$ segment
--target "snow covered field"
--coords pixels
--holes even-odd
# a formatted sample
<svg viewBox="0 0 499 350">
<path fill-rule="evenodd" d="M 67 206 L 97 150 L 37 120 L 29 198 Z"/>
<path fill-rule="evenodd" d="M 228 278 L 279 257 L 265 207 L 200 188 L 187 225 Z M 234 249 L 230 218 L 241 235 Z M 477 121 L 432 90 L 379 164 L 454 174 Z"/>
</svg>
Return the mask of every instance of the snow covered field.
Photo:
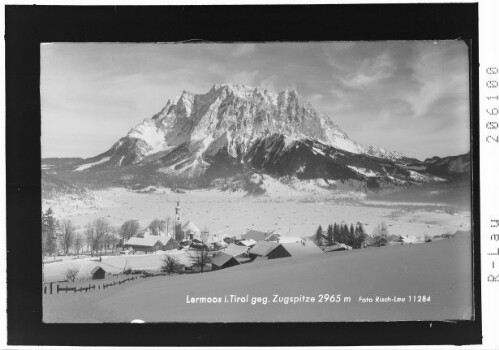
<svg viewBox="0 0 499 350">
<path fill-rule="evenodd" d="M 432 210 L 414 203 L 414 210 L 397 210 L 397 203 L 386 203 L 367 202 L 364 206 L 362 201 L 341 203 L 342 196 L 331 191 L 316 191 L 314 187 L 298 190 L 282 185 L 278 188 L 274 186 L 272 196 L 246 197 L 244 192 L 225 192 L 214 190 L 205 190 L 189 191 L 185 194 L 177 194 L 166 188 L 158 188 L 152 193 L 139 193 L 121 188 L 116 188 L 92 192 L 96 198 L 96 205 L 86 206 L 82 203 L 76 207 L 76 202 L 71 206 L 64 200 L 45 202 L 44 209 L 51 206 L 59 218 L 71 219 L 74 223 L 82 227 L 96 218 L 104 217 L 117 226 L 130 219 L 137 219 L 142 227 L 146 227 L 155 218 L 163 219 L 169 216 L 173 217 L 176 200 L 180 200 L 183 222 L 191 220 L 201 229 L 206 227 L 213 233 L 241 234 L 247 229 L 278 229 L 283 235 L 296 236 L 311 236 L 320 224 L 324 227 L 331 223 L 344 221 L 348 224 L 360 222 L 364 223 L 366 231 L 370 234 L 376 225 L 384 220 L 388 226 L 390 234 L 420 237 L 426 234 L 431 236 L 444 233 L 453 233 L 457 230 L 468 230 L 470 226 L 470 212 L 461 212 L 453 214 L 444 213 L 438 205 Z M 411 206 L 411 203 L 401 203 L 401 207 Z"/>
<path fill-rule="evenodd" d="M 455 237 L 432 243 L 363 249 L 295 258 L 285 258 L 255 262 L 209 273 L 160 277 L 130 282 L 118 287 L 86 293 L 44 295 L 43 302 L 44 322 L 128 322 L 139 319 L 149 322 L 225 322 L 368 321 L 413 320 L 459 320 L 472 318 L 472 283 L 471 238 L 469 234 L 459 234 Z M 220 303 L 193 302 L 203 297 L 218 299 Z M 324 300 L 324 294 L 335 296 L 333 302 Z M 231 295 L 244 298 L 233 302 Z"/>
</svg>

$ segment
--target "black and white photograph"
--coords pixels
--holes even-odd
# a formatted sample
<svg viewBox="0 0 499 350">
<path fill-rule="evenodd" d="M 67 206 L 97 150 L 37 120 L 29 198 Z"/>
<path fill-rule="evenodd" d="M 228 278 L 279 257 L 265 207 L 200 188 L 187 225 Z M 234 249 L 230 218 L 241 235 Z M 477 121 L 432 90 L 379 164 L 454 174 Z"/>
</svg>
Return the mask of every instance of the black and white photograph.
<svg viewBox="0 0 499 350">
<path fill-rule="evenodd" d="M 475 318 L 473 262 L 471 109 L 470 102 L 470 41 L 456 40 L 426 40 L 127 43 L 123 42 L 46 42 L 40 44 L 41 183 L 41 246 L 43 323 L 195 323 L 446 321 L 469 321 Z"/>
</svg>

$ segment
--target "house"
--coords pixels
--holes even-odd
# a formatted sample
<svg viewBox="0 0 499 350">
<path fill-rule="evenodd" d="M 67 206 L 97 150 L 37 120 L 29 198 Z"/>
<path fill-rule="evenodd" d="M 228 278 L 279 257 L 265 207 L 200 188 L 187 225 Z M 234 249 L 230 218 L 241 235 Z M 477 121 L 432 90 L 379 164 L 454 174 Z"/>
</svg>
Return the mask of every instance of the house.
<svg viewBox="0 0 499 350">
<path fill-rule="evenodd" d="M 230 244 L 224 250 L 225 253 L 233 256 L 236 258 L 242 257 L 248 252 L 250 248 L 246 246 L 242 245 Z"/>
<path fill-rule="evenodd" d="M 279 233 L 273 232 L 275 233 L 272 233 L 264 240 L 269 241 L 276 241 L 276 242 L 280 240 L 281 239 L 281 235 Z"/>
<path fill-rule="evenodd" d="M 200 250 L 207 249 L 209 248 L 207 244 L 204 243 L 200 240 L 195 238 L 194 240 L 193 238 L 191 245 L 190 243 L 190 248 Z"/>
<path fill-rule="evenodd" d="M 248 230 L 245 234 L 241 235 L 241 239 L 243 240 L 247 240 L 252 239 L 256 241 L 257 242 L 268 240 L 275 232 L 275 230 L 267 232 L 255 230 Z"/>
<path fill-rule="evenodd" d="M 253 260 L 257 258 L 258 257 L 267 257 L 271 251 L 275 249 L 279 244 L 279 243 L 271 241 L 260 241 L 249 250 L 248 253 L 249 257 Z"/>
<path fill-rule="evenodd" d="M 105 278 L 106 271 L 100 266 L 95 266 L 91 271 L 90 273 L 92 277 L 92 279 L 101 279 Z"/>
<path fill-rule="evenodd" d="M 252 247 L 257 244 L 257 241 L 256 241 L 252 239 L 245 239 L 247 240 L 242 240 L 236 243 L 238 245 L 248 247 Z"/>
<path fill-rule="evenodd" d="M 179 249 L 177 248 L 181 245 L 179 243 L 172 238 L 166 237 L 160 237 L 160 240 L 163 244 L 163 250 L 170 250 Z"/>
<path fill-rule="evenodd" d="M 324 253 L 322 251 L 314 242 L 302 240 L 304 241 L 297 243 L 282 243 L 280 244 L 268 254 L 268 259 L 282 258 L 287 257 L 297 257 L 302 256 L 319 255 Z"/>
<path fill-rule="evenodd" d="M 165 245 L 162 240 L 160 236 L 147 236 L 145 237 L 132 237 L 127 241 L 125 242 L 124 247 L 126 249 L 135 251 L 139 251 L 147 253 L 152 253 L 158 250 L 165 250 Z"/>
<path fill-rule="evenodd" d="M 184 239 L 189 240 L 197 239 L 201 239 L 201 230 L 191 221 L 187 221 L 181 228 L 182 234 L 183 232 Z"/>
<path fill-rule="evenodd" d="M 222 252 L 220 252 L 211 258 L 212 270 L 218 270 L 238 265 L 240 264 L 238 260 L 235 259 L 235 257 L 229 254 Z"/>
</svg>

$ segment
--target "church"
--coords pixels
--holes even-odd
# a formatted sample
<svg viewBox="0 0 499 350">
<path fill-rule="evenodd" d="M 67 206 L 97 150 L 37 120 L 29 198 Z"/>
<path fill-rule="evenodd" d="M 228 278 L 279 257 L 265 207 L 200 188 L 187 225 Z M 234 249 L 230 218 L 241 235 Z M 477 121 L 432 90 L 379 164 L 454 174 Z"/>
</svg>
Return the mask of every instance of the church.
<svg viewBox="0 0 499 350">
<path fill-rule="evenodd" d="M 201 231 L 192 221 L 188 221 L 182 225 L 181 216 L 181 212 L 180 201 L 177 201 L 177 205 L 175 209 L 174 232 L 174 238 L 178 243 L 183 241 L 196 239 L 201 240 Z"/>
</svg>

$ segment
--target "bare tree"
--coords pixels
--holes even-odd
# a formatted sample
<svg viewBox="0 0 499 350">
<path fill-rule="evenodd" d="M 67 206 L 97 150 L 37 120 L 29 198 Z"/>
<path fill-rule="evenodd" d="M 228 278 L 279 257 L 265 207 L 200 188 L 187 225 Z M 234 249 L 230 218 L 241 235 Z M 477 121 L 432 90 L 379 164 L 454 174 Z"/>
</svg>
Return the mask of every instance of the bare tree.
<svg viewBox="0 0 499 350">
<path fill-rule="evenodd" d="M 386 244 L 386 243 L 388 239 L 388 228 L 385 222 L 382 222 L 376 226 L 373 231 L 372 235 L 374 240 L 373 245 L 374 246 L 380 246 Z"/>
<path fill-rule="evenodd" d="M 95 244 L 95 228 L 93 224 L 94 223 L 88 223 L 85 228 L 85 239 L 88 249 L 91 253 L 91 256 L 93 256 L 96 247 Z"/>
<path fill-rule="evenodd" d="M 134 236 L 138 234 L 140 230 L 140 226 L 137 220 L 130 220 L 125 222 L 124 222 L 120 228 L 119 233 L 121 238 L 123 242 L 123 244 L 129 239 Z"/>
<path fill-rule="evenodd" d="M 76 266 L 76 267 L 68 269 L 64 272 L 64 275 L 69 281 L 74 282 L 78 273 L 79 273 L 79 267 Z"/>
<path fill-rule="evenodd" d="M 95 233 L 96 247 L 98 250 L 100 256 L 102 253 L 102 249 L 105 245 L 105 241 L 106 237 L 111 231 L 112 229 L 108 221 L 104 218 L 99 218 L 94 221 Z"/>
<path fill-rule="evenodd" d="M 85 230 L 87 244 L 91 252 L 92 257 L 95 254 L 101 255 L 103 246 L 105 245 L 105 237 L 112 231 L 111 227 L 109 223 L 105 218 L 99 218 L 90 223 L 86 227 L 86 232 Z"/>
<path fill-rule="evenodd" d="M 170 225 L 172 220 L 171 216 L 167 216 L 164 221 L 166 225 L 166 233 L 168 236 L 170 229 Z"/>
<path fill-rule="evenodd" d="M 202 239 L 201 240 L 201 244 L 196 249 L 191 251 L 191 262 L 192 260 L 194 266 L 200 268 L 200 269 L 201 274 L 204 270 L 205 265 L 210 262 L 210 258 L 208 246 L 206 245 L 206 241 L 203 237 L 210 233 L 209 232 L 206 228 L 202 231 L 201 235 Z"/>
<path fill-rule="evenodd" d="M 162 261 L 161 270 L 166 273 L 171 274 L 179 272 L 180 266 L 176 259 L 171 256 L 167 255 L 163 257 Z"/>
<path fill-rule="evenodd" d="M 210 235 L 210 231 L 208 227 L 205 226 L 202 230 L 201 233 L 200 239 L 203 243 L 203 244 L 208 240 Z"/>
<path fill-rule="evenodd" d="M 156 236 L 160 234 L 161 233 L 159 232 L 164 230 L 166 226 L 164 221 L 158 219 L 154 219 L 150 224 L 149 227 L 151 231 L 151 234 Z"/>
<path fill-rule="evenodd" d="M 118 239 L 116 230 L 113 228 L 111 228 L 110 232 L 107 234 L 106 234 L 104 239 L 105 243 L 106 250 L 107 252 L 107 248 L 111 248 L 112 253 L 114 253 L 115 249 L 119 242 L 119 239 Z"/>
<path fill-rule="evenodd" d="M 71 221 L 71 220 L 62 219 L 60 222 L 61 239 L 65 255 L 68 255 L 70 247 L 72 246 L 74 238 L 75 232 L 75 227 Z"/>
<path fill-rule="evenodd" d="M 73 248 L 78 257 L 83 245 L 83 243 L 84 241 L 82 236 L 78 234 L 76 234 L 73 241 Z"/>
</svg>

